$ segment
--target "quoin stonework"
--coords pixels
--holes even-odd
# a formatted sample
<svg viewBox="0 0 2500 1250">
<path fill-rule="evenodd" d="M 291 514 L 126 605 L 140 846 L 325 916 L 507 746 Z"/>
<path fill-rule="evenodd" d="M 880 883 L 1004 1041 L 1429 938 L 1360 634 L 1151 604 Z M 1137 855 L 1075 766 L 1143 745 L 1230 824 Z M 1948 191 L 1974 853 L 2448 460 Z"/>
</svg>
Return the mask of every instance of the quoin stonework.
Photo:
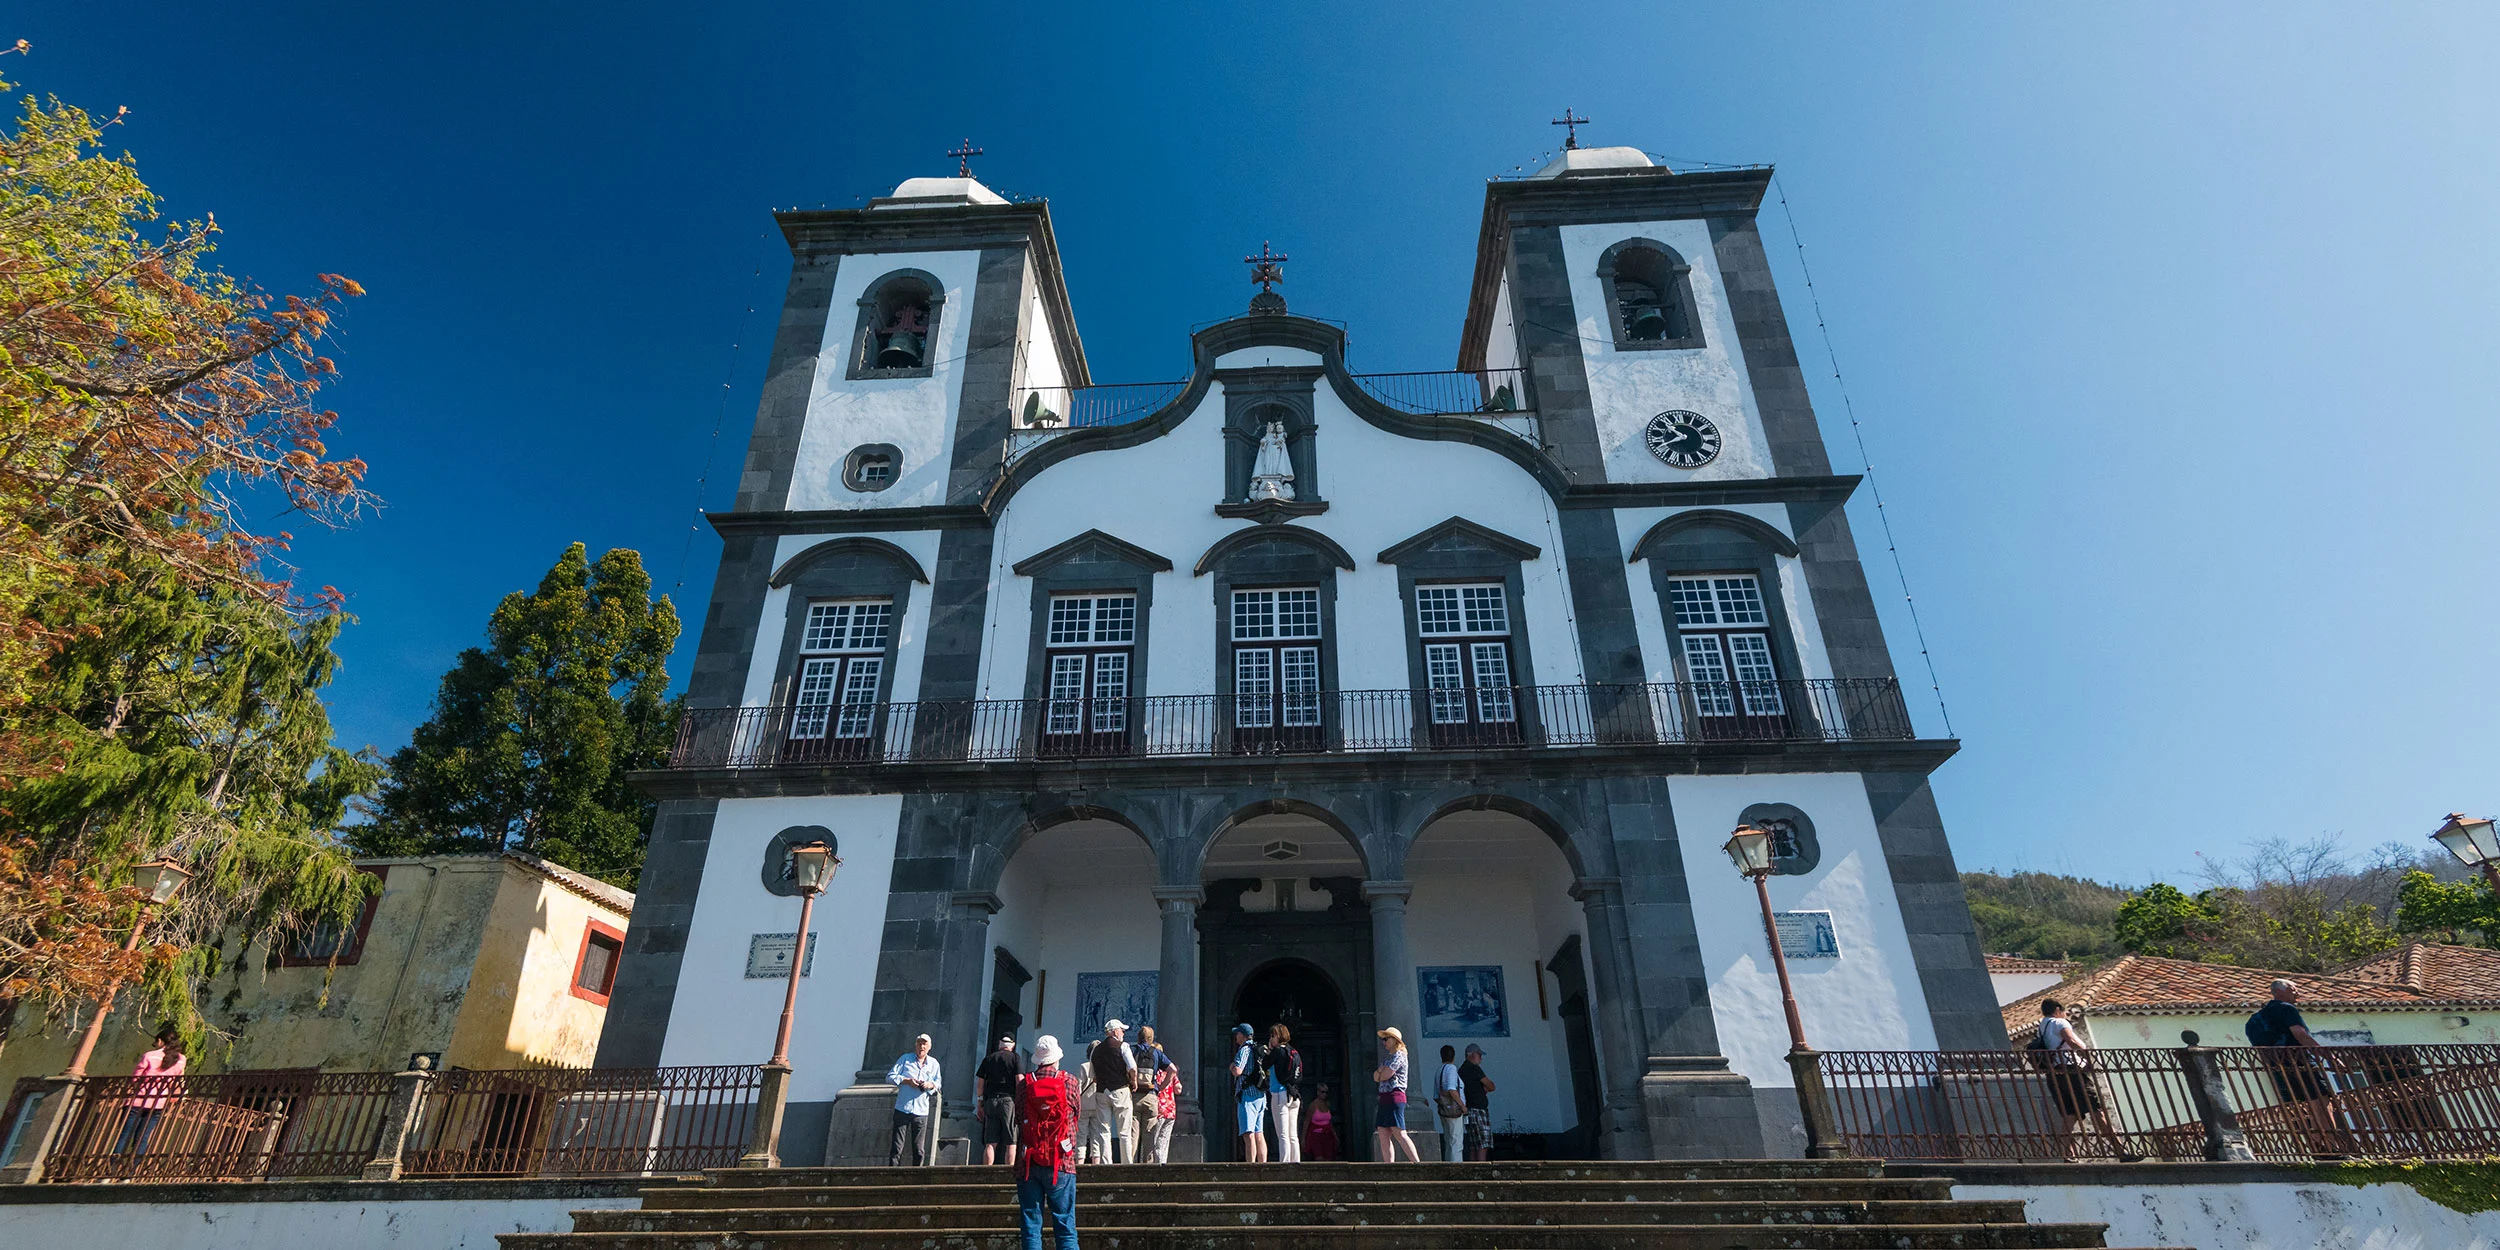
<svg viewBox="0 0 2500 1250">
<path fill-rule="evenodd" d="M 1044 202 L 1008 202 L 969 176 L 912 179 L 863 209 L 779 214 L 795 263 L 735 506 L 711 518 L 726 542 L 675 758 L 641 780 L 663 802 L 598 1057 L 603 1066 L 755 1063 L 770 1046 L 798 907 L 785 848 L 824 837 L 843 861 L 814 915 L 816 949 L 800 985 L 787 1162 L 883 1161 L 889 1064 L 923 1031 L 939 1039 L 950 1137 L 968 1136 L 975 1060 L 1000 1034 L 1090 1039 L 1106 1016 L 1153 1024 L 1199 1093 L 1220 1088 L 1232 1024 L 1288 1022 L 1359 1154 L 1368 1140 L 1373 1030 L 1396 1024 L 1427 1060 L 1444 1044 L 1486 1046 L 1500 1131 L 1544 1135 L 1547 1153 L 1608 1158 L 1796 1155 L 1802 1140 L 1779 997 L 1755 898 L 1719 850 L 1739 822 L 1768 824 L 1779 858 L 1770 888 L 1809 1032 L 1830 1049 L 2002 1048 L 2008 1043 L 1927 778 L 1957 746 L 1914 730 L 1843 509 L 1859 480 L 1832 470 L 1756 227 L 1769 170 L 1675 172 L 1628 148 L 1586 148 L 1486 192 L 1474 281 L 1450 371 L 1366 373 L 1337 325 L 1290 309 L 1268 248 L 1247 310 L 1190 334 L 1193 370 L 1178 382 L 1112 385 L 1090 376 Z M 1177 1154 L 1233 1148 L 1187 1113 Z"/>
</svg>

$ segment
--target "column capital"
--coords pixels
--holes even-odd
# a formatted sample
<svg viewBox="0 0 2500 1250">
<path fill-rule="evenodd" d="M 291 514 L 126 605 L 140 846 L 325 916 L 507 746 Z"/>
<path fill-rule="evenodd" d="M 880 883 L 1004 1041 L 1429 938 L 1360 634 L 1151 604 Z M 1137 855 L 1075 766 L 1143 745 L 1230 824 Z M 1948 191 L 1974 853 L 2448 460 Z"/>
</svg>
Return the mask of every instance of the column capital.
<svg viewBox="0 0 2500 1250">
<path fill-rule="evenodd" d="M 1003 901 L 996 893 L 989 891 L 962 891 L 952 894 L 950 902 L 958 915 L 976 910 L 985 917 L 996 914 L 1003 909 Z"/>
<path fill-rule="evenodd" d="M 1404 880 L 1364 880 L 1360 887 L 1365 900 L 1374 902 L 1391 901 L 1401 905 L 1410 898 L 1412 891 L 1412 882 Z"/>
<path fill-rule="evenodd" d="M 1575 880 L 1569 888 L 1570 896 L 1576 901 L 1601 904 L 1620 901 L 1622 880 L 1617 877 L 1583 877 Z"/>
<path fill-rule="evenodd" d="M 1165 912 L 1192 911 L 1204 902 L 1205 893 L 1202 887 L 1194 885 L 1181 886 L 1157 886 L 1150 891 Z"/>
</svg>

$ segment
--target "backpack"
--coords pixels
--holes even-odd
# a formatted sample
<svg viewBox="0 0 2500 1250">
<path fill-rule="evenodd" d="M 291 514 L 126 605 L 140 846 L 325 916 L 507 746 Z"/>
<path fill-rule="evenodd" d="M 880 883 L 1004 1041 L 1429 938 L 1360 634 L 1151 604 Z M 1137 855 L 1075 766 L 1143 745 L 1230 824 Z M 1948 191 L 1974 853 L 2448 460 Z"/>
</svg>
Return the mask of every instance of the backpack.
<svg viewBox="0 0 2500 1250">
<path fill-rule="evenodd" d="M 1283 1050 L 1283 1056 L 1277 1075 L 1289 1093 L 1298 1093 L 1304 1078 L 1304 1066 L 1297 1049 L 1287 1045 Z"/>
<path fill-rule="evenodd" d="M 2293 1040 L 2285 1035 L 2285 1030 L 2279 1030 L 2264 1008 L 2249 1016 L 2244 1027 L 2245 1034 L 2252 1047 L 2279 1047 L 2293 1044 Z"/>
<path fill-rule="evenodd" d="M 1269 1065 L 1267 1049 L 1254 1041 L 1248 1045 L 1248 1062 L 1240 1079 L 1241 1090 L 1263 1089 L 1269 1081 Z"/>
<path fill-rule="evenodd" d="M 2045 1040 L 2037 1035 L 2026 1044 L 2024 1057 L 2026 1064 L 2036 1070 L 2047 1071 L 2051 1067 L 2052 1062 Z"/>
</svg>

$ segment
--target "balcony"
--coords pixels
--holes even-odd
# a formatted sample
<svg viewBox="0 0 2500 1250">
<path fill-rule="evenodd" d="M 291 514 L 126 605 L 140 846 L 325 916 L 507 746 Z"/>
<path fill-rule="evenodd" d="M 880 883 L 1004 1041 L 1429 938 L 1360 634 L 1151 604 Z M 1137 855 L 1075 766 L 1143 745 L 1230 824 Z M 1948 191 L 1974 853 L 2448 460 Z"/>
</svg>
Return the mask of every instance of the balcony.
<svg viewBox="0 0 2500 1250">
<path fill-rule="evenodd" d="M 791 766 L 1353 755 L 1370 753 L 1534 751 L 1700 744 L 1898 742 L 1916 738 L 1898 684 L 1893 679 L 1825 679 L 1764 682 L 1662 683 L 1427 690 L 1332 691 L 1277 695 L 1168 695 L 1119 699 L 935 701 L 693 709 L 684 714 L 669 769 L 746 769 Z"/>
<path fill-rule="evenodd" d="M 1465 417 L 1498 427 L 1533 445 L 1541 445 L 1541 430 L 1522 369 L 1358 374 L 1350 376 L 1369 397 L 1394 410 L 1411 415 Z M 1190 379 L 1172 382 L 1036 387 L 1019 390 L 1014 398 L 1015 416 L 1005 454 L 1010 463 L 1060 435 L 1071 431 L 1124 425 L 1151 415 L 1187 391 Z"/>
</svg>

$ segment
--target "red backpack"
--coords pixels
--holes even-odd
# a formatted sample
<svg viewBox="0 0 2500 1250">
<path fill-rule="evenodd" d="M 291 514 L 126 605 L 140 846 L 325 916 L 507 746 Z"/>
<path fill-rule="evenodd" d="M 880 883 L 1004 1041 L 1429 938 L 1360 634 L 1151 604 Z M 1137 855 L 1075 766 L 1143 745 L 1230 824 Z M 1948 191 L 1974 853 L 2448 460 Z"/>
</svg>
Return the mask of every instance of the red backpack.
<svg viewBox="0 0 2500 1250">
<path fill-rule="evenodd" d="M 1029 1176 L 1037 1165 L 1051 1177 L 1074 1168 L 1074 1139 L 1077 1122 L 1077 1083 L 1071 1075 L 1063 1071 L 1046 1077 L 1030 1073 L 1019 1078 L 1016 1100 L 1018 1116 L 1019 1176 Z"/>
</svg>

